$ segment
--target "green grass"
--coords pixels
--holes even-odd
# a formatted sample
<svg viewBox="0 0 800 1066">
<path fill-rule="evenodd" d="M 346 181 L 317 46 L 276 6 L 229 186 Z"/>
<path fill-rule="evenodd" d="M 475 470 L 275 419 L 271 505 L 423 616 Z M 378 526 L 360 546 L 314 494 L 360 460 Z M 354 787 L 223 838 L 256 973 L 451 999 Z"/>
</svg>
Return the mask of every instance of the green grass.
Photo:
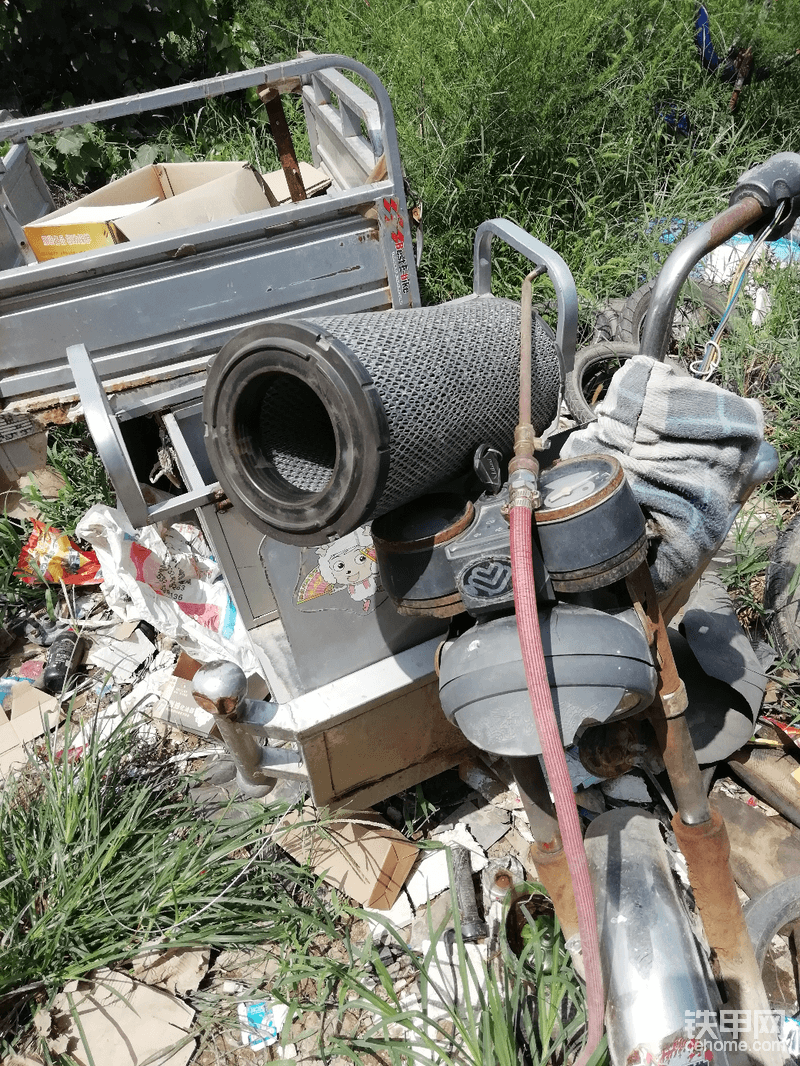
<svg viewBox="0 0 800 1066">
<path fill-rule="evenodd" d="M 150 948 L 186 945 L 228 948 L 271 941 L 279 944 L 304 934 L 307 926 L 335 933 L 333 912 L 321 908 L 313 891 L 315 879 L 282 855 L 271 839 L 285 807 L 255 804 L 240 808 L 235 819 L 224 810 L 202 810 L 188 793 L 189 780 L 163 761 L 163 754 L 139 737 L 128 722 L 104 742 L 92 742 L 77 760 L 47 744 L 41 755 L 7 783 L 0 797 L 0 920 L 3 966 L 0 975 L 0 1036 L 7 1040 L 29 1017 L 30 1006 L 47 998 L 69 980 L 82 978 L 97 967 L 122 964 Z"/>
<path fill-rule="evenodd" d="M 33 483 L 25 490 L 24 497 L 36 507 L 44 522 L 74 537 L 76 524 L 91 506 L 98 504 L 115 505 L 116 497 L 107 472 L 84 422 L 52 427 L 48 435 L 47 462 L 64 480 L 64 487 L 60 489 L 55 499 L 45 498 L 37 484 Z"/>
<path fill-rule="evenodd" d="M 553 919 L 525 915 L 529 930 L 518 958 L 503 939 L 502 957 L 486 967 L 469 959 L 461 939 L 458 914 L 454 913 L 452 950 L 463 985 L 470 978 L 484 985 L 477 1007 L 460 1001 L 450 1006 L 443 1021 L 430 1025 L 426 1002 L 443 981 L 433 953 L 448 921 L 428 933 L 434 946 L 423 955 L 413 951 L 386 923 L 398 949 L 420 981 L 422 1006 L 409 1008 L 401 999 L 370 938 L 356 944 L 348 930 L 364 914 L 321 885 L 312 872 L 296 865 L 278 848 L 284 806 L 256 803 L 203 809 L 190 797 L 188 780 L 166 762 L 162 742 L 138 735 L 126 722 L 109 739 L 91 744 L 79 759 L 48 744 L 0 793 L 0 920 L 3 966 L 0 975 L 0 1054 L 30 1048 L 30 1018 L 70 980 L 85 979 L 101 966 L 122 969 L 149 949 L 177 947 L 246 948 L 277 963 L 269 976 L 247 981 L 243 998 L 267 997 L 289 1004 L 290 1016 L 326 1059 L 338 1053 L 358 1063 L 367 1053 L 397 1064 L 421 1057 L 413 1048 L 438 1048 L 446 1064 L 514 1066 L 520 1061 L 520 1034 L 531 1043 L 533 1063 L 562 1062 L 567 1048 L 581 1044 L 584 1021 L 583 993 Z M 208 1048 L 222 1032 L 238 1029 L 236 1000 L 209 985 L 188 998 L 199 1013 L 191 1035 Z M 356 1033 L 342 1032 L 342 1022 L 356 1017 Z M 300 1040 L 286 1028 L 285 1043 Z M 323 1014 L 335 1024 L 318 1024 Z"/>
<path fill-rule="evenodd" d="M 447 1066 L 481 1066 L 490 1062 L 498 1066 L 515 1066 L 523 1060 L 523 1044 L 528 1047 L 533 1063 L 560 1063 L 579 1050 L 585 1033 L 585 1009 L 583 989 L 574 973 L 555 917 L 535 916 L 522 904 L 524 935 L 519 956 L 512 951 L 503 931 L 499 956 L 488 963 L 470 956 L 463 941 L 457 908 L 435 929 L 429 924 L 429 946 L 424 954 L 411 955 L 419 980 L 420 999 L 410 1003 L 396 990 L 390 976 L 379 960 L 373 962 L 374 988 L 344 969 L 341 975 L 342 986 L 352 994 L 344 1000 L 344 1009 L 370 1012 L 373 1024 L 357 1035 L 338 1040 L 329 1050 L 356 1059 L 357 1052 L 367 1052 L 389 1062 L 430 1061 L 430 1053 Z M 517 886 L 521 899 L 527 898 L 521 890 L 542 894 L 541 885 Z M 604 1041 L 591 1061 L 596 1064 L 605 1060 Z M 446 1004 L 441 1019 L 431 1007 Z M 442 939 L 452 921 L 450 944 Z M 453 970 L 457 975 L 455 997 L 453 991 Z M 397 943 L 409 950 L 394 932 Z"/>
</svg>

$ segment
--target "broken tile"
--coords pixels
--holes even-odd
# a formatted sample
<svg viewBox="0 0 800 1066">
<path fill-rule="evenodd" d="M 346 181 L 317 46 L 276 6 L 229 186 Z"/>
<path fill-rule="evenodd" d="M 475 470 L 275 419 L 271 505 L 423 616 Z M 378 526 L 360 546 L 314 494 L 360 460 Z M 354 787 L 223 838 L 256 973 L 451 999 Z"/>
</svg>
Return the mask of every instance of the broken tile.
<svg viewBox="0 0 800 1066">
<path fill-rule="evenodd" d="M 489 803 L 464 819 L 471 833 L 484 850 L 488 849 L 508 832 L 511 824 L 511 817 L 510 812 Z"/>
<path fill-rule="evenodd" d="M 432 830 L 431 836 L 435 838 L 440 834 L 452 829 L 461 821 L 466 819 L 478 810 L 476 803 L 471 800 L 468 800 L 463 803 L 455 810 L 442 822 Z"/>
<path fill-rule="evenodd" d="M 511 828 L 498 844 L 493 845 L 489 852 L 490 858 L 499 858 L 510 854 L 518 859 L 526 873 L 528 880 L 537 880 L 536 868 L 529 859 L 530 843 L 519 832 L 514 824 Z"/>
<path fill-rule="evenodd" d="M 627 773 L 611 781 L 603 781 L 599 786 L 604 795 L 612 799 L 627 802 L 650 804 L 652 800 L 645 781 L 635 773 Z"/>
<path fill-rule="evenodd" d="M 389 936 L 385 923 L 389 924 L 398 931 L 405 929 L 411 925 L 413 918 L 413 913 L 411 901 L 406 891 L 402 891 L 391 908 L 387 910 L 380 910 L 376 908 L 362 907 L 367 915 L 376 915 L 368 918 L 373 940 L 379 943 Z"/>
<path fill-rule="evenodd" d="M 441 929 L 452 919 L 452 906 L 451 891 L 447 889 L 424 907 L 419 910 L 413 920 L 408 942 L 413 951 L 421 951 L 424 942 L 429 942 L 432 934 Z"/>
<path fill-rule="evenodd" d="M 459 776 L 468 786 L 481 794 L 487 800 L 491 802 L 498 796 L 506 791 L 506 785 L 493 774 L 475 760 L 470 760 L 459 765 Z"/>
<path fill-rule="evenodd" d="M 467 994 L 474 1009 L 478 1009 L 485 998 L 487 974 L 485 944 L 465 943 L 463 949 L 466 956 L 466 964 L 463 968 L 467 976 L 467 985 L 465 990 L 462 979 L 462 968 L 459 963 L 459 953 L 448 937 L 442 936 L 436 944 L 428 965 L 429 980 L 427 986 L 426 1014 L 432 1020 L 451 1016 L 455 1010 L 462 1014 Z M 427 956 L 432 944 L 426 941 L 422 946 L 423 953 Z"/>
<path fill-rule="evenodd" d="M 529 845 L 536 842 L 530 829 L 530 825 L 524 811 L 513 812 L 513 824 L 517 832 Z"/>
<path fill-rule="evenodd" d="M 427 851 L 417 863 L 406 883 L 406 889 L 415 908 L 418 909 L 449 887 L 450 883 L 446 849 Z"/>
<path fill-rule="evenodd" d="M 524 810 L 523 806 L 516 783 L 512 783 L 508 788 L 497 794 L 489 802 L 494 806 L 512 813 Z"/>
<path fill-rule="evenodd" d="M 463 823 L 459 823 L 454 829 L 446 832 L 439 837 L 438 841 L 449 846 L 460 846 L 469 850 L 472 872 L 480 872 L 488 863 L 483 849 L 468 829 Z"/>
</svg>

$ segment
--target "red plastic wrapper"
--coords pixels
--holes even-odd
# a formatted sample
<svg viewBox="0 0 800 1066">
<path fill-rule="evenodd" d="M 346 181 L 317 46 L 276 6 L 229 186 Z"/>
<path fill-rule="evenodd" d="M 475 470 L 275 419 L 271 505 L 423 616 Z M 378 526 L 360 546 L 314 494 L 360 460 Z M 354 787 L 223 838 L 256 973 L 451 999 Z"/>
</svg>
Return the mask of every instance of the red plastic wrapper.
<svg viewBox="0 0 800 1066">
<path fill-rule="evenodd" d="M 76 585 L 98 584 L 102 581 L 101 566 L 94 551 L 81 549 L 64 533 L 38 520 L 33 520 L 33 529 L 20 554 L 15 575 L 28 585 L 43 582 Z"/>
<path fill-rule="evenodd" d="M 790 725 L 772 716 L 763 716 L 759 721 L 769 724 L 785 737 L 791 743 L 800 748 L 800 728 L 794 725 Z"/>
</svg>

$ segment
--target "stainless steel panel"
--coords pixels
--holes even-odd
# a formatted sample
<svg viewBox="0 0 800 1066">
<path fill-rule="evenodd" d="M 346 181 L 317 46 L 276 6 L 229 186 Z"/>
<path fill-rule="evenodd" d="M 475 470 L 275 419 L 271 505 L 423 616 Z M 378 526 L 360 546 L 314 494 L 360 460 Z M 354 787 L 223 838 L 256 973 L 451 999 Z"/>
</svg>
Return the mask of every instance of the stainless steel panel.
<svg viewBox="0 0 800 1066">
<path fill-rule="evenodd" d="M 307 573 L 317 558 L 316 549 L 283 544 L 265 538 L 261 552 L 302 685 L 305 691 L 327 684 L 355 671 L 444 634 L 447 628 L 446 620 L 423 617 L 406 617 L 398 614 L 385 592 L 379 588 L 374 597 L 375 602 L 368 611 L 363 610 L 364 601 L 350 600 L 346 589 L 300 604 L 297 597 L 302 575 Z"/>
<path fill-rule="evenodd" d="M 246 326 L 277 317 L 307 313 L 335 313 L 391 307 L 385 264 L 374 225 L 357 216 L 288 234 L 264 237 L 166 263 L 162 261 L 110 276 L 106 274 L 32 294 L 0 300 L 0 394 L 3 398 L 66 387 L 73 381 L 64 352 L 69 345 L 83 343 L 90 352 L 101 378 L 159 368 L 179 360 L 214 355 L 226 341 Z"/>
<path fill-rule="evenodd" d="M 233 509 L 221 511 L 212 503 L 197 509 L 198 517 L 214 554 L 220 564 L 233 599 L 248 629 L 277 618 L 277 606 L 258 552 L 264 536 Z M 188 488 L 196 490 L 216 482 L 203 443 L 202 403 L 194 403 L 166 415 L 164 420 L 174 448 L 179 469 Z"/>
</svg>

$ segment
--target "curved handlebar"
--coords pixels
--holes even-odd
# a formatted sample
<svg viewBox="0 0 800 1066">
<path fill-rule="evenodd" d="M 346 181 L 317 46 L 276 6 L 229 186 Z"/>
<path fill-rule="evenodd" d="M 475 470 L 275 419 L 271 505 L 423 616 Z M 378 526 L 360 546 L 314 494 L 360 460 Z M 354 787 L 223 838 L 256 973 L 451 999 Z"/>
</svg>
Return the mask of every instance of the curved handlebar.
<svg viewBox="0 0 800 1066">
<path fill-rule="evenodd" d="M 730 198 L 731 206 L 687 236 L 668 257 L 656 281 L 641 343 L 641 353 L 661 361 L 667 352 L 671 327 L 680 290 L 698 261 L 738 232 L 752 232 L 768 221 L 781 203 L 788 203 L 790 209 L 771 239 L 776 239 L 789 231 L 800 213 L 800 153 L 778 153 L 764 163 L 748 171 L 741 176 Z"/>
</svg>

